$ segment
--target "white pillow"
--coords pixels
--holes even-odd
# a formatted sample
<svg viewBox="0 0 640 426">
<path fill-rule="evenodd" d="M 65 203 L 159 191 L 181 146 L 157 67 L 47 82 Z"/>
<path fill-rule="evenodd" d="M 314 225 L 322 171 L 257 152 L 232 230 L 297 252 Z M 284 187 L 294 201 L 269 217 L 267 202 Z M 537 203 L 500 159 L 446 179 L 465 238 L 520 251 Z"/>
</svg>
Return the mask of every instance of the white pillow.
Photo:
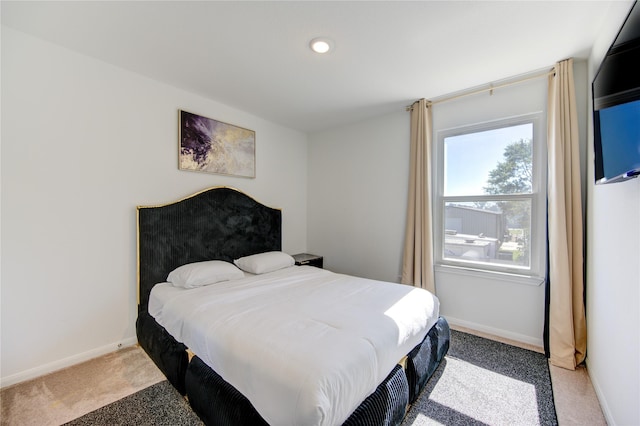
<svg viewBox="0 0 640 426">
<path fill-rule="evenodd" d="M 179 267 L 170 272 L 166 281 L 176 287 L 189 288 L 194 288 L 212 284 L 223 281 L 227 281 L 244 277 L 244 273 L 231 263 L 219 260 L 212 260 L 186 264 Z"/>
<path fill-rule="evenodd" d="M 260 274 L 270 272 L 294 265 L 295 261 L 293 257 L 283 252 L 277 251 L 270 252 L 266 252 L 244 257 L 234 260 L 235 265 L 247 272 L 254 274 Z"/>
</svg>

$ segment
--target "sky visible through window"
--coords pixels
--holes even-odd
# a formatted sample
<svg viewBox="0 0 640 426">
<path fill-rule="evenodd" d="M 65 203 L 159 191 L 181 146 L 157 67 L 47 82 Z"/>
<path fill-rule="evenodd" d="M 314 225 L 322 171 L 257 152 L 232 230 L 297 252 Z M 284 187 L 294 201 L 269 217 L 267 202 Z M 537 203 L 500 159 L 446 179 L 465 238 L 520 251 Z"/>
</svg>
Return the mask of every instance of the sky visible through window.
<svg viewBox="0 0 640 426">
<path fill-rule="evenodd" d="M 477 195 L 484 194 L 483 187 L 487 186 L 487 181 L 490 171 L 495 168 L 498 162 L 503 161 L 503 154 L 506 146 L 521 139 L 533 140 L 533 123 L 524 124 L 455 136 L 446 137 L 444 141 L 445 168 L 444 191 L 444 196 Z"/>
</svg>

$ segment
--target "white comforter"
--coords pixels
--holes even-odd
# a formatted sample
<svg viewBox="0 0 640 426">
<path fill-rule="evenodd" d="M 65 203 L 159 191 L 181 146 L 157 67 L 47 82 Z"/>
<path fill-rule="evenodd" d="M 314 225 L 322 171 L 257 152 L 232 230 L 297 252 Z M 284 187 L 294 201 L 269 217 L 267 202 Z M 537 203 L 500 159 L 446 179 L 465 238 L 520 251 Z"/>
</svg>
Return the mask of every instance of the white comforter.
<svg viewBox="0 0 640 426">
<path fill-rule="evenodd" d="M 341 425 L 389 373 L 397 362 L 422 340 L 438 318 L 439 300 L 427 291 L 413 287 L 347 276 L 308 266 L 294 266 L 273 272 L 186 290 L 163 283 L 155 286 L 150 297 L 149 312 L 164 328 L 249 399 L 257 411 L 270 425 Z"/>
</svg>

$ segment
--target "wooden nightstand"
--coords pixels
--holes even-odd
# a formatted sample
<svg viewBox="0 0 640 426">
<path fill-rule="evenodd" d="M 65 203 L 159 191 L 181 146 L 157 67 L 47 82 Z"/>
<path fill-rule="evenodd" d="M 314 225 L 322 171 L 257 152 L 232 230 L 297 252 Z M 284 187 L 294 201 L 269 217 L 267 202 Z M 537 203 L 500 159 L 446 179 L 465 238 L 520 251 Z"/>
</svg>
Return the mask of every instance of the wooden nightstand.
<svg viewBox="0 0 640 426">
<path fill-rule="evenodd" d="M 295 260 L 295 265 L 305 265 L 312 266 L 320 268 L 323 268 L 323 257 L 317 255 L 305 253 L 299 253 L 301 254 L 296 254 L 292 256 Z"/>
</svg>

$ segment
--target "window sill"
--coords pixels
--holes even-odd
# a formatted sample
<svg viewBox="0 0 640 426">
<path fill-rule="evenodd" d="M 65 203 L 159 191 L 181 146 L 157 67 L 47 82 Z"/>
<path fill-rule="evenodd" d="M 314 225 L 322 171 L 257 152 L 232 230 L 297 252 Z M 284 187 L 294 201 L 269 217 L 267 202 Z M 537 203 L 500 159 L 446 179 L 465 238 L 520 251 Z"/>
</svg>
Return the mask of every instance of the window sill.
<svg viewBox="0 0 640 426">
<path fill-rule="evenodd" d="M 483 278 L 503 281 L 515 284 L 519 284 L 535 286 L 539 286 L 545 282 L 545 277 L 531 276 L 502 272 L 477 269 L 469 267 L 455 266 L 439 264 L 441 265 L 435 265 L 435 271 L 445 273 L 479 277 Z"/>
</svg>

